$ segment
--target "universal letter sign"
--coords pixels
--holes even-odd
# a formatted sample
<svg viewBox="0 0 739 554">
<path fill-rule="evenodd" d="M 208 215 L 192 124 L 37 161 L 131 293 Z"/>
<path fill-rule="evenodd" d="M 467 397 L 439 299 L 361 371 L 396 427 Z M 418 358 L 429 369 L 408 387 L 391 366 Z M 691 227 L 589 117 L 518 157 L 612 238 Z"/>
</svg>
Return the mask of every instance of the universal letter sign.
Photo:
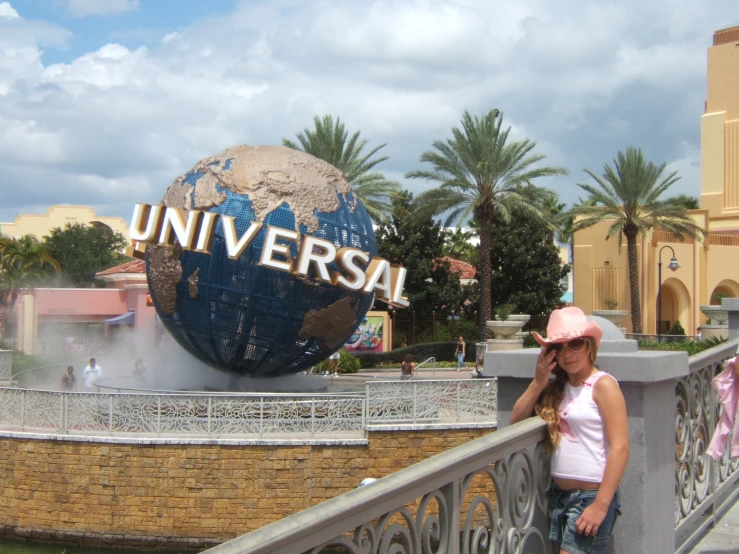
<svg viewBox="0 0 739 554">
<path fill-rule="evenodd" d="M 309 270 L 313 268 L 315 275 L 313 280 L 338 286 L 346 290 L 369 294 L 374 292 L 377 299 L 397 307 L 406 307 L 410 304 L 402 295 L 407 270 L 401 265 L 391 264 L 387 260 L 371 256 L 358 248 L 348 247 L 337 248 L 333 242 L 310 235 L 303 235 L 295 231 L 268 225 L 258 265 L 293 274 L 302 280 L 309 278 Z M 128 255 L 143 259 L 144 251 L 138 245 L 149 244 L 160 244 L 173 245 L 177 240 L 184 250 L 210 254 L 217 221 L 221 221 L 227 256 L 234 261 L 242 255 L 264 225 L 253 221 L 241 237 L 237 236 L 234 217 L 204 211 L 183 209 L 138 203 L 135 207 L 130 228 L 130 237 L 134 245 L 127 250 Z M 289 241 L 297 244 L 298 254 L 294 259 L 290 252 Z M 330 271 L 328 266 L 335 262 L 342 271 Z"/>
</svg>

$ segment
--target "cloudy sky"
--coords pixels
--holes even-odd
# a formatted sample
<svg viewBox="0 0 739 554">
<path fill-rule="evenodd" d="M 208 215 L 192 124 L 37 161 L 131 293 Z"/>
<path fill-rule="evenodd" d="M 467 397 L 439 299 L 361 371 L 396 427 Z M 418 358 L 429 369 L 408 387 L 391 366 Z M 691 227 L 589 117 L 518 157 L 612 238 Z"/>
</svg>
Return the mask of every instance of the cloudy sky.
<svg viewBox="0 0 739 554">
<path fill-rule="evenodd" d="M 385 143 L 389 160 L 379 167 L 416 193 L 429 185 L 402 179 L 434 139 L 445 139 L 465 108 L 479 114 L 498 107 L 516 136 L 532 138 L 551 163 L 568 167 L 572 175 L 542 183 L 558 191 L 564 201 L 573 202 L 582 192 L 575 183 L 587 181 L 582 168 L 598 170 L 626 145 L 640 145 L 652 161 L 667 162 L 683 176 L 673 192 L 699 195 L 699 121 L 705 99 L 706 51 L 715 30 L 739 24 L 736 0 L 515 0 L 207 0 L 13 0 L 0 5 L 0 221 L 10 221 L 20 213 L 39 213 L 56 203 L 92 205 L 99 214 L 130 218 L 134 202 L 158 202 L 167 186 L 198 160 L 235 144 L 277 144 L 311 124 L 314 114 L 334 113 L 374 145 Z"/>
</svg>

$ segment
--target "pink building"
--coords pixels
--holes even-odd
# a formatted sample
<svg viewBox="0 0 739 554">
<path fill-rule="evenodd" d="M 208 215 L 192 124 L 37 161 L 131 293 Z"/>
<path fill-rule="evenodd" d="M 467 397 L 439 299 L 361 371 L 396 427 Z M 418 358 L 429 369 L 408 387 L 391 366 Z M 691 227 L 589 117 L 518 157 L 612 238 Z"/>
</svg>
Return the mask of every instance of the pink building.
<svg viewBox="0 0 739 554">
<path fill-rule="evenodd" d="M 39 326 L 57 323 L 103 323 L 107 326 L 128 325 L 138 330 L 149 330 L 142 336 L 150 336 L 153 344 L 155 333 L 155 311 L 149 296 L 144 262 L 140 260 L 133 260 L 99 273 L 96 276 L 106 282 L 106 288 L 100 289 L 43 288 L 33 289 L 19 299 L 16 308 L 18 319 L 18 349 L 29 354 L 39 353 Z"/>
</svg>

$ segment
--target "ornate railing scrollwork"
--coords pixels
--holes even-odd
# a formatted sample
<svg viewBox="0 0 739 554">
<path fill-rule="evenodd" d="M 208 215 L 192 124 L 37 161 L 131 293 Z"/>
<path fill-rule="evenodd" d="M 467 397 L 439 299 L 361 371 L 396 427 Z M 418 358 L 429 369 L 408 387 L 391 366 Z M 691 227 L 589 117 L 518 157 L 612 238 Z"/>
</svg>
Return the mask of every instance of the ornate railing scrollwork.
<svg viewBox="0 0 739 554">
<path fill-rule="evenodd" d="M 706 454 L 708 446 L 722 412 L 722 407 L 712 386 L 712 381 L 724 368 L 725 362 L 733 356 L 736 350 L 736 343 L 715 347 L 703 354 L 691 357 L 689 374 L 676 382 L 676 447 L 675 470 L 675 525 L 677 536 L 708 514 L 710 520 L 715 512 L 715 505 L 724 487 L 733 486 L 739 481 L 739 460 L 730 461 L 728 447 L 722 460 L 718 463 Z M 711 522 L 704 521 L 703 526 Z"/>
<path fill-rule="evenodd" d="M 211 554 L 324 553 L 341 551 L 354 554 L 476 554 L 483 552 L 506 554 L 551 554 L 552 544 L 548 537 L 548 519 L 549 459 L 543 447 L 545 424 L 539 417 L 530 419 L 445 452 L 374 482 L 211 549 Z"/>
</svg>

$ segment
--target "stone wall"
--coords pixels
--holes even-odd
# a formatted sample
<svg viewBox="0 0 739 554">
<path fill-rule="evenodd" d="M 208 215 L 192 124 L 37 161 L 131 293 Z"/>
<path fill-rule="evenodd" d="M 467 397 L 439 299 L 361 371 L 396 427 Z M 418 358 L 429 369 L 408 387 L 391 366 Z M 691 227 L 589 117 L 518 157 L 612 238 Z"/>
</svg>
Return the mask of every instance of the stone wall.
<svg viewBox="0 0 739 554">
<path fill-rule="evenodd" d="M 379 478 L 488 433 L 490 428 L 405 431 L 369 431 L 368 445 L 329 445 L 241 446 L 164 444 L 139 445 L 0 437 L 0 535 L 98 545 L 203 549 L 265 525 L 354 488 L 366 477 Z"/>
</svg>

